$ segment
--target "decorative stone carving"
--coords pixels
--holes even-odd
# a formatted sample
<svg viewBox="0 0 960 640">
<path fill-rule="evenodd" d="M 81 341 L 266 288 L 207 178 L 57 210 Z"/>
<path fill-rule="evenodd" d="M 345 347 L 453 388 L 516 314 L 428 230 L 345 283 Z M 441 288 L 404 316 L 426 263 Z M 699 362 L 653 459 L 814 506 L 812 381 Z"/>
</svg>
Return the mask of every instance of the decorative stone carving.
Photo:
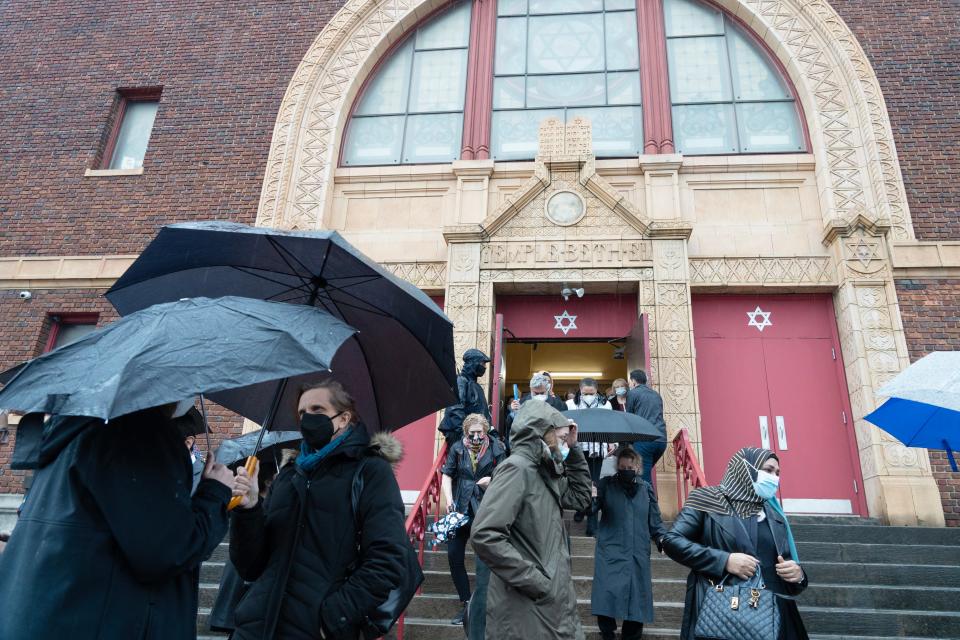
<svg viewBox="0 0 960 640">
<path fill-rule="evenodd" d="M 431 263 L 408 262 L 400 263 L 383 263 L 382 266 L 391 273 L 422 289 L 445 288 L 447 267 L 446 263 L 441 262 Z"/>
<path fill-rule="evenodd" d="M 689 262 L 691 285 L 733 286 L 742 285 L 834 285 L 837 281 L 835 268 L 830 256 L 803 256 L 798 257 L 742 258 L 737 257 L 691 258 Z"/>
</svg>

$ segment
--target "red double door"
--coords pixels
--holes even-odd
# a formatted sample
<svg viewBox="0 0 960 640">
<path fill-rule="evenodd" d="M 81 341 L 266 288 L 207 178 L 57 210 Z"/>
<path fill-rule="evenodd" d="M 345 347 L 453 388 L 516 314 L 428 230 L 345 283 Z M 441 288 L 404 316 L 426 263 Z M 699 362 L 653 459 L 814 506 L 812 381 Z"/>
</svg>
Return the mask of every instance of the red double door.
<svg viewBox="0 0 960 640">
<path fill-rule="evenodd" d="M 705 474 L 710 484 L 719 484 L 731 455 L 743 446 L 758 446 L 776 451 L 781 463 L 780 497 L 788 513 L 862 514 L 866 512 L 847 389 L 841 359 L 832 300 L 829 295 L 705 295 L 693 297 L 693 316 Z"/>
</svg>

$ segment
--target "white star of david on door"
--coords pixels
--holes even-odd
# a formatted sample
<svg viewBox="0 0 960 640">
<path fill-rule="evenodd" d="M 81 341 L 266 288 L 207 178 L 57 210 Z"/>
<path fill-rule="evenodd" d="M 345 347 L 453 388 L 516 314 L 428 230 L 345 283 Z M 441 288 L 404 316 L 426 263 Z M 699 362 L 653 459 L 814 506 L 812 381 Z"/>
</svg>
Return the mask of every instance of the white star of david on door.
<svg viewBox="0 0 960 640">
<path fill-rule="evenodd" d="M 773 326 L 773 324 L 770 320 L 770 316 L 772 312 L 764 312 L 758 305 L 755 310 L 751 312 L 747 312 L 746 314 L 750 320 L 748 326 L 755 327 L 761 332 L 763 332 L 764 328 L 769 326 Z M 762 321 L 757 319 L 762 317 Z"/>
<path fill-rule="evenodd" d="M 578 316 L 574 315 L 572 317 L 566 309 L 561 315 L 554 316 L 556 321 L 555 329 L 558 329 L 562 331 L 564 335 L 567 335 L 570 330 L 577 330 L 576 320 Z"/>
</svg>

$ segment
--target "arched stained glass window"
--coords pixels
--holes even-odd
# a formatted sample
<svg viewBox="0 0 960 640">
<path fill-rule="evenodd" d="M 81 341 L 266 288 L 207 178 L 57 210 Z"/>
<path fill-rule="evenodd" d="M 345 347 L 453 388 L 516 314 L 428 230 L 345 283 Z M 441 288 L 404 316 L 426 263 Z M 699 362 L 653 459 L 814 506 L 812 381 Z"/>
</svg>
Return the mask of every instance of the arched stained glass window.
<svg viewBox="0 0 960 640">
<path fill-rule="evenodd" d="M 594 148 L 597 155 L 609 157 L 637 155 L 642 147 L 638 35 L 634 0 L 499 0 L 494 75 L 491 157 L 498 160 L 531 158 L 536 154 L 538 125 L 547 116 L 568 120 L 581 115 L 590 119 L 593 125 Z"/>
<path fill-rule="evenodd" d="M 463 1 L 458 3 L 417 30 L 383 63 L 365 89 L 356 107 L 348 130 L 343 162 L 347 165 L 379 165 L 439 162 L 451 162 L 459 157 L 467 70 L 467 50 L 470 32 L 471 2 Z"/>
<path fill-rule="evenodd" d="M 664 6 L 674 135 L 678 152 L 686 154 L 726 154 L 798 151 L 804 150 L 804 139 L 793 96 L 773 64 L 750 38 L 720 11 L 694 0 L 664 0 Z"/>
<path fill-rule="evenodd" d="M 737 21 L 703 0 L 458 0 L 421 24 L 378 66 L 354 106 L 343 147 L 342 164 L 352 166 L 451 162 L 457 159 L 529 160 L 536 155 L 539 124 L 548 116 L 567 120 L 583 115 L 592 122 L 594 151 L 599 158 L 631 157 L 643 153 L 725 154 L 805 151 L 807 144 L 797 101 L 777 65 Z"/>
</svg>

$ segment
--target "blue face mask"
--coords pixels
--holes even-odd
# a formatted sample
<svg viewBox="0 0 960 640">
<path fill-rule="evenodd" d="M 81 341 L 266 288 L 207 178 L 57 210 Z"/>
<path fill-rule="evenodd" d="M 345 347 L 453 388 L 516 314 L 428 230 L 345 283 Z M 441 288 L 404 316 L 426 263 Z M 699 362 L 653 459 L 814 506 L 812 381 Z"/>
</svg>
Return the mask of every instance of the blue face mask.
<svg viewBox="0 0 960 640">
<path fill-rule="evenodd" d="M 623 387 L 618 387 L 614 390 L 617 396 L 622 396 L 626 395 L 627 391 L 627 389 Z"/>
<path fill-rule="evenodd" d="M 753 487 L 757 495 L 764 500 L 768 500 L 775 496 L 779 486 L 779 477 L 765 471 L 758 471 L 757 480 L 753 482 Z"/>
</svg>

